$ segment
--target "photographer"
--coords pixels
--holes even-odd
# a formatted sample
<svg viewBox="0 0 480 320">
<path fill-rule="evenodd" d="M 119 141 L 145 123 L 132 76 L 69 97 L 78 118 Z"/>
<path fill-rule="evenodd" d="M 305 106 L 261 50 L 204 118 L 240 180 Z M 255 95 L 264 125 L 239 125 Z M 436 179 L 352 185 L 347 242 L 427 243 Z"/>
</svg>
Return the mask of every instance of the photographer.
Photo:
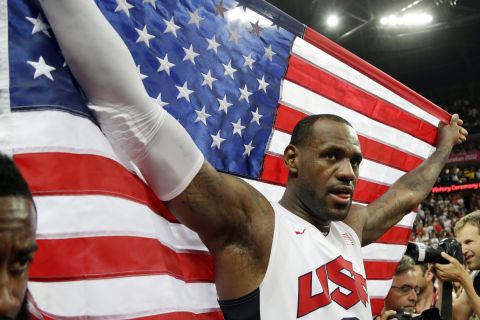
<svg viewBox="0 0 480 320">
<path fill-rule="evenodd" d="M 385 300 L 385 305 L 380 316 L 376 316 L 375 320 L 398 319 L 397 313 L 399 310 L 406 311 L 413 314 L 418 297 L 419 289 L 420 289 L 417 285 L 417 281 L 414 270 L 415 264 L 414 260 L 408 256 L 403 256 L 396 270 L 391 287 Z"/>
<path fill-rule="evenodd" d="M 480 268 L 480 211 L 477 210 L 465 216 L 457 222 L 454 228 L 456 239 L 462 244 L 462 252 L 465 259 L 465 264 L 470 271 L 474 271 L 471 276 L 468 272 L 458 260 L 442 252 L 442 256 L 450 263 L 446 264 L 435 264 L 436 274 L 439 279 L 443 281 L 458 281 L 464 288 L 459 298 L 454 301 L 452 307 L 453 320 L 467 320 L 472 314 L 480 315 L 480 278 L 478 275 Z"/>
</svg>

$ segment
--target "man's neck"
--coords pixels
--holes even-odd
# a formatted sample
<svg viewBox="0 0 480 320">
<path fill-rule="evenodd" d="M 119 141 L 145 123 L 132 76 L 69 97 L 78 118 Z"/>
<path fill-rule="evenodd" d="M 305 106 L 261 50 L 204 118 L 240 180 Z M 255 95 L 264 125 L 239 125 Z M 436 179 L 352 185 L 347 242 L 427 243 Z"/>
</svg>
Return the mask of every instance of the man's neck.
<svg viewBox="0 0 480 320">
<path fill-rule="evenodd" d="M 329 234 L 330 230 L 331 222 L 319 221 L 314 216 L 296 197 L 289 193 L 287 189 L 279 203 L 281 205 L 286 209 L 314 226 L 321 232 L 326 236 Z"/>
</svg>

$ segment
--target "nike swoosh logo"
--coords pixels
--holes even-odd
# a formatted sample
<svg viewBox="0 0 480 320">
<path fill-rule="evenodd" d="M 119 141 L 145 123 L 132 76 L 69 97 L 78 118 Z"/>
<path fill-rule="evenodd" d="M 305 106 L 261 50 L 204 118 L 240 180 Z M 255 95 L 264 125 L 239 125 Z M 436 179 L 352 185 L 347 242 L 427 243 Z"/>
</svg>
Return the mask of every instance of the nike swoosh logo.
<svg viewBox="0 0 480 320">
<path fill-rule="evenodd" d="M 306 230 L 307 229 L 303 229 L 303 231 L 295 231 L 296 236 L 297 235 L 304 234 L 304 233 Z"/>
</svg>

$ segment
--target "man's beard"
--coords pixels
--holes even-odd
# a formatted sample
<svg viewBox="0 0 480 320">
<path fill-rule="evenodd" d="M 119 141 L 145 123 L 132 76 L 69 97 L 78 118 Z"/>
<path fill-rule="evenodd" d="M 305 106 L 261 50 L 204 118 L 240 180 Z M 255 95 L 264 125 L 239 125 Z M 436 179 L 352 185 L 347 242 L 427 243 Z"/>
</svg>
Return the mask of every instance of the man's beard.
<svg viewBox="0 0 480 320">
<path fill-rule="evenodd" d="M 0 316 L 0 320 L 28 320 L 30 319 L 30 315 L 28 309 L 28 305 L 27 294 L 26 294 L 21 306 L 21 307 L 16 317 L 12 318 L 13 317 L 4 316 Z"/>
</svg>

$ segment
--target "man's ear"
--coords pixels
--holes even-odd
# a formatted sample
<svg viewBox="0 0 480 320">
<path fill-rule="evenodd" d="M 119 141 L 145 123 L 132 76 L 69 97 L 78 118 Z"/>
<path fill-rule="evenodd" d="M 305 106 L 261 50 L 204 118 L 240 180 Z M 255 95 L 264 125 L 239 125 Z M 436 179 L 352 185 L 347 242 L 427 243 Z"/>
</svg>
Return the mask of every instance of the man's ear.
<svg viewBox="0 0 480 320">
<path fill-rule="evenodd" d="M 297 171 L 298 159 L 298 148 L 293 145 L 289 144 L 285 149 L 284 152 L 284 163 L 288 170 L 290 174 L 292 174 L 296 175 Z"/>
</svg>

